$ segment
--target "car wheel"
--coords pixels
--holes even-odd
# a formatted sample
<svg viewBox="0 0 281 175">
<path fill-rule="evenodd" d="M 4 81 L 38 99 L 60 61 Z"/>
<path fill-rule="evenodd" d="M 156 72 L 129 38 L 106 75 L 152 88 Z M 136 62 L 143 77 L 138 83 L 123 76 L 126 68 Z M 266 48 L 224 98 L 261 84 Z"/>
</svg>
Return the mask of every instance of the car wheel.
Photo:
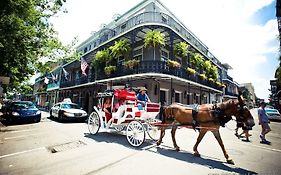
<svg viewBox="0 0 281 175">
<path fill-rule="evenodd" d="M 41 121 L 41 117 L 39 117 L 35 119 L 36 124 L 37 123 Z"/>
<path fill-rule="evenodd" d="M 63 121 L 63 113 L 61 111 L 58 113 L 58 117 L 59 121 Z"/>
<path fill-rule="evenodd" d="M 52 115 L 52 111 L 50 109 L 50 118 L 53 119 L 55 117 Z"/>
</svg>

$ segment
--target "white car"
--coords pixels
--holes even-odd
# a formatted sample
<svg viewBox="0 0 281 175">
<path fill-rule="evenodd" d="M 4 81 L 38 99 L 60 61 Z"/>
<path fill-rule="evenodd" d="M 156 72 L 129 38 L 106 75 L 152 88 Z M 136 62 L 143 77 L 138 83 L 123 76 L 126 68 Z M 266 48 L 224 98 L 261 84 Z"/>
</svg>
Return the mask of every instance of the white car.
<svg viewBox="0 0 281 175">
<path fill-rule="evenodd" d="M 50 116 L 51 118 L 55 117 L 59 119 L 60 120 L 77 119 L 85 120 L 87 117 L 87 112 L 81 109 L 77 104 L 69 102 L 61 102 L 56 104 L 51 108 L 50 112 Z"/>
<path fill-rule="evenodd" d="M 265 108 L 265 111 L 270 121 L 271 120 L 276 120 L 281 121 L 281 116 L 278 110 L 273 108 Z"/>
</svg>

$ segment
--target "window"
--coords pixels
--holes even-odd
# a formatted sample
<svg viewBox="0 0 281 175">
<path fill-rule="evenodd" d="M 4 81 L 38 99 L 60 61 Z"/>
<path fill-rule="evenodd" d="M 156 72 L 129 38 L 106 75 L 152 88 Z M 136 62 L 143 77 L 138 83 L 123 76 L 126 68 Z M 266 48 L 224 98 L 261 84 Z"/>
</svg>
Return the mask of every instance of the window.
<svg viewBox="0 0 281 175">
<path fill-rule="evenodd" d="M 162 22 L 167 23 L 168 19 L 167 17 L 162 15 Z"/>
<path fill-rule="evenodd" d="M 175 102 L 177 103 L 181 103 L 181 92 L 176 91 L 175 94 Z"/>
<path fill-rule="evenodd" d="M 133 50 L 133 58 L 137 60 L 142 60 L 143 50 L 142 46 L 138 47 Z"/>
<path fill-rule="evenodd" d="M 87 47 L 84 48 L 84 53 L 88 52 L 87 51 Z"/>
<path fill-rule="evenodd" d="M 161 49 L 161 61 L 165 61 L 166 62 L 167 61 L 169 56 L 169 52 L 165 49 Z"/>
</svg>

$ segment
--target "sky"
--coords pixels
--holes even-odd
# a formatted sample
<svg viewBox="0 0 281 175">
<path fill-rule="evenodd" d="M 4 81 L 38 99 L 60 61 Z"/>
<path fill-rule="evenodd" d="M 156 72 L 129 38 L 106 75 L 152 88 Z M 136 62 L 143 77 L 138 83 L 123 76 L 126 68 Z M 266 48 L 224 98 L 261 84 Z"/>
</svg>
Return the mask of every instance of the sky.
<svg viewBox="0 0 281 175">
<path fill-rule="evenodd" d="M 276 21 L 275 10 L 276 0 L 183 0 L 160 0 L 178 19 L 202 41 L 209 49 L 212 54 L 223 63 L 228 63 L 233 69 L 227 72 L 238 83 L 252 83 L 257 97 L 268 101 L 270 85 L 270 80 L 274 78 L 274 74 L 278 64 L 278 50 L 279 42 L 277 38 L 278 34 L 277 19 Z M 113 19 L 111 18 L 116 14 L 123 14 L 143 0 L 105 0 L 99 1 L 95 0 L 67 0 L 64 6 L 68 13 L 58 15 L 51 20 L 55 28 L 58 32 L 59 38 L 64 44 L 68 44 L 77 36 L 80 43 L 87 39 L 92 31 L 98 31 L 101 25 L 110 23 Z"/>
</svg>

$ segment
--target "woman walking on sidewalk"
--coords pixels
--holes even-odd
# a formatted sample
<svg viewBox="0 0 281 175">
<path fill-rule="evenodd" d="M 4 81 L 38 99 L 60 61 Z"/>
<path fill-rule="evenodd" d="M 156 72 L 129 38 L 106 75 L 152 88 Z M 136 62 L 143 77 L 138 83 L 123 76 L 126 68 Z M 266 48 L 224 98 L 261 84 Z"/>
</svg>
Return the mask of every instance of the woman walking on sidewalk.
<svg viewBox="0 0 281 175">
<path fill-rule="evenodd" d="M 265 113 L 265 109 L 264 109 L 266 104 L 264 103 L 266 102 L 262 102 L 260 107 L 258 109 L 258 115 L 259 123 L 262 127 L 262 130 L 260 136 L 261 142 L 259 143 L 270 144 L 270 142 L 265 139 L 265 135 L 271 131 L 271 129 L 269 125 L 269 120 L 267 114 Z"/>
</svg>

